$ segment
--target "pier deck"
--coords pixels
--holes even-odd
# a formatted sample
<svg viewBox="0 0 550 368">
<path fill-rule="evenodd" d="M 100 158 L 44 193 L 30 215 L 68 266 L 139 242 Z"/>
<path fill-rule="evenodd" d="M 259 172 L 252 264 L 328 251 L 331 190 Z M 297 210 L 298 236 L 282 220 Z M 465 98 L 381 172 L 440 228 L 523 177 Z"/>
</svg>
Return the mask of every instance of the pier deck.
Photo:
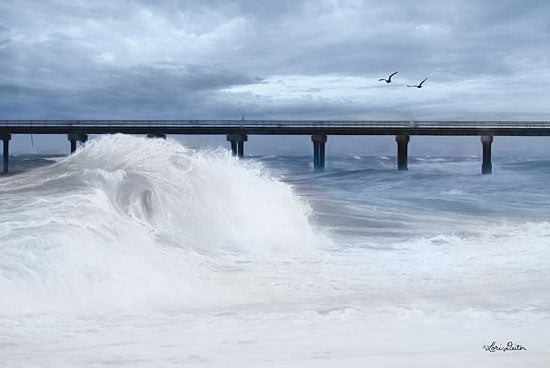
<svg viewBox="0 0 550 368">
<path fill-rule="evenodd" d="M 321 120 L 0 120 L 0 134 L 66 134 L 73 133 L 96 134 L 124 133 L 129 134 L 231 134 L 235 133 L 255 135 L 312 135 L 316 134 L 333 135 L 444 135 L 457 136 L 468 135 L 517 136 L 550 136 L 550 122 L 540 121 L 372 121 L 368 120 L 356 121 Z"/>
<path fill-rule="evenodd" d="M 397 170 L 407 170 L 407 149 L 410 137 L 415 135 L 448 136 L 481 136 L 483 156 L 482 174 L 492 173 L 491 150 L 494 136 L 550 136 L 550 121 L 385 121 L 367 120 L 353 121 L 331 120 L 0 120 L 0 138 L 3 142 L 3 171 L 8 172 L 9 143 L 12 134 L 67 134 L 72 152 L 76 150 L 77 142 L 84 143 L 88 138 L 87 134 L 145 134 L 151 138 L 165 138 L 167 134 L 226 134 L 231 146 L 232 154 L 240 157 L 244 156 L 244 144 L 248 139 L 248 135 L 310 135 L 313 143 L 313 165 L 316 170 L 323 170 L 325 166 L 325 146 L 328 135 L 395 135 L 397 144 Z"/>
</svg>

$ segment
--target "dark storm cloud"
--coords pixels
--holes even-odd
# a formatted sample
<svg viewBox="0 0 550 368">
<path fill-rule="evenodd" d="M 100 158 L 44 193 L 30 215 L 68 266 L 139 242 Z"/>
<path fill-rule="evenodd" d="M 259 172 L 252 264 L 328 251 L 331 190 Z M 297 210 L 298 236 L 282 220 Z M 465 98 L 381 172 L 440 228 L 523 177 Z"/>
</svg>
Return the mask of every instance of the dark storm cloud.
<svg viewBox="0 0 550 368">
<path fill-rule="evenodd" d="M 167 63 L 132 66 L 127 68 L 107 67 L 98 69 L 92 74 L 76 75 L 72 76 L 68 70 L 61 71 L 51 78 L 62 81 L 44 83 L 39 80 L 43 78 L 30 79 L 29 87 L 13 83 L 0 86 L 0 97 L 3 104 L 3 113 L 14 116 L 20 115 L 20 111 L 25 111 L 26 118 L 70 118 L 77 116 L 84 118 L 92 118 L 100 116 L 112 118 L 158 118 L 159 116 L 169 118 L 181 118 L 182 114 L 200 115 L 202 107 L 216 98 L 218 89 L 236 85 L 244 85 L 258 82 L 258 78 L 244 74 L 237 74 L 232 71 L 206 66 L 189 65 L 185 67 Z M 210 105 L 210 109 L 219 107 Z M 68 79 L 69 83 L 62 83 Z"/>
<path fill-rule="evenodd" d="M 385 1 L 163 1 L 0 1 L 0 115 L 5 118 L 239 118 L 243 113 L 250 118 L 479 118 L 544 118 L 549 114 L 550 48 L 550 4 L 545 1 Z M 393 86 L 378 85 L 376 79 L 396 70 L 400 72 Z M 428 75 L 429 79 L 423 91 L 408 90 L 403 84 L 417 82 Z"/>
</svg>

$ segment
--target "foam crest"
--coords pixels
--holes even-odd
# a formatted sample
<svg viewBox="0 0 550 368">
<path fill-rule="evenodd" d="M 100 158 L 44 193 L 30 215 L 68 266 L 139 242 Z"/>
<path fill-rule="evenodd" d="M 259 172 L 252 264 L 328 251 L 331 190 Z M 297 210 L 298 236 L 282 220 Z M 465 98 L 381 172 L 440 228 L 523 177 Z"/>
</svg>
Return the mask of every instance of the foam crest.
<svg viewBox="0 0 550 368">
<path fill-rule="evenodd" d="M 238 161 L 225 151 L 197 152 L 188 149 L 175 142 L 113 134 L 91 141 L 75 153 L 49 166 L 1 180 L 0 237 L 0 312 L 11 310 L 32 310 L 38 307 L 57 309 L 111 307 L 129 308 L 137 306 L 180 304 L 192 307 L 223 303 L 250 302 L 258 292 L 243 287 L 229 276 L 225 281 L 215 272 L 234 268 L 234 260 L 255 257 L 266 259 L 276 257 L 291 258 L 306 252 L 319 241 L 308 221 L 309 207 L 293 193 L 292 188 L 270 176 L 260 164 L 247 160 Z"/>
</svg>

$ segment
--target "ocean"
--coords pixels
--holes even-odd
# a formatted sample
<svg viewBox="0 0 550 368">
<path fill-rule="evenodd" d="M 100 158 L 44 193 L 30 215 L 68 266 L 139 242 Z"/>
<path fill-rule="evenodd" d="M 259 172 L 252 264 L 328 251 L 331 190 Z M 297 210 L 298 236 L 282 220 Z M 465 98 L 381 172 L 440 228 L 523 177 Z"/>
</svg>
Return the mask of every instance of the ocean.
<svg viewBox="0 0 550 368">
<path fill-rule="evenodd" d="M 396 171 L 396 157 L 328 155 L 325 172 L 313 172 L 311 156 L 252 156 L 238 161 L 227 149 L 190 149 L 172 140 L 115 135 L 93 139 L 71 156 L 23 155 L 12 158 L 13 175 L 0 177 L 0 367 L 443 367 L 549 367 L 550 292 L 550 160 L 515 157 L 494 157 L 492 175 L 480 175 L 480 157 L 409 157 L 409 172 Z M 484 346 L 519 344 L 527 350 L 488 351 Z"/>
</svg>

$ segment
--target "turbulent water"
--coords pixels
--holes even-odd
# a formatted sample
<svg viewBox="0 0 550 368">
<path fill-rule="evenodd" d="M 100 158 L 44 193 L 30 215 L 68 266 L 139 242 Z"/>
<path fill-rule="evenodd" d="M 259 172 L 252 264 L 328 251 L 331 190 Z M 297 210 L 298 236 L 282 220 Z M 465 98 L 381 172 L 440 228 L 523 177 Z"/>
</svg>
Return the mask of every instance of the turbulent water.
<svg viewBox="0 0 550 368">
<path fill-rule="evenodd" d="M 0 366 L 17 367 L 125 366 L 130 367 L 340 366 L 413 367 L 549 367 L 548 336 L 550 322 L 550 160 L 496 158 L 493 176 L 480 176 L 480 158 L 412 157 L 407 172 L 395 171 L 395 158 L 329 156 L 325 173 L 312 172 L 310 157 L 258 157 L 236 160 L 225 150 L 191 150 L 171 141 L 115 135 L 91 141 L 69 157 L 17 156 L 13 165 L 18 173 L 0 178 Z M 528 350 L 487 352 L 482 347 L 493 342 L 504 346 L 510 340 Z"/>
</svg>

